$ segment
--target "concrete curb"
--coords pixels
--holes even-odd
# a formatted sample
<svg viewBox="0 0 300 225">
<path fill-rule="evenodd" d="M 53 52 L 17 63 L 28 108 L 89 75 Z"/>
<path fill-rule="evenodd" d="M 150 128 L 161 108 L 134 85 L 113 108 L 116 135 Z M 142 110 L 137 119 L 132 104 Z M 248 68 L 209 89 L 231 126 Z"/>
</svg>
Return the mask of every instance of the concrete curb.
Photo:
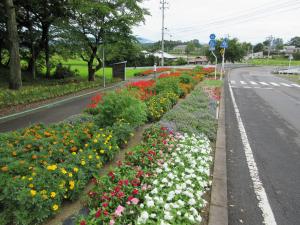
<svg viewBox="0 0 300 225">
<path fill-rule="evenodd" d="M 209 221 L 208 225 L 228 225 L 228 219 L 227 196 L 227 180 L 226 157 L 226 150 L 225 127 L 225 105 L 224 98 L 225 100 L 224 91 L 224 86 L 222 89 L 222 96 L 220 102 L 220 110 L 218 124 L 217 138 L 215 155 L 215 159 L 213 173 L 213 178 L 211 195 L 211 199 L 209 213 Z"/>
</svg>

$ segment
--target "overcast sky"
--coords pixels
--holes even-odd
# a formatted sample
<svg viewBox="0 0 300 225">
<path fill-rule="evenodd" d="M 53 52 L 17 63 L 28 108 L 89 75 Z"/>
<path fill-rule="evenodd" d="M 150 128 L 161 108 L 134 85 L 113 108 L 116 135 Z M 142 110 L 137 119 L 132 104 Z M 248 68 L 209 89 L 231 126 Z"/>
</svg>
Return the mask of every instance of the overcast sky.
<svg viewBox="0 0 300 225">
<path fill-rule="evenodd" d="M 209 33 L 215 33 L 218 37 L 222 37 L 228 34 L 232 37 L 236 37 L 240 40 L 255 43 L 261 42 L 271 35 L 282 38 L 286 41 L 295 36 L 300 36 L 300 0 L 213 0 L 168 0 L 168 8 L 166 11 L 165 25 L 167 29 L 166 34 L 166 39 L 179 40 L 185 40 L 198 39 L 203 43 L 209 42 Z M 134 28 L 134 34 L 151 40 L 156 41 L 161 39 L 161 19 L 160 0 L 145 0 L 143 7 L 149 9 L 151 16 L 147 16 L 145 25 Z"/>
</svg>

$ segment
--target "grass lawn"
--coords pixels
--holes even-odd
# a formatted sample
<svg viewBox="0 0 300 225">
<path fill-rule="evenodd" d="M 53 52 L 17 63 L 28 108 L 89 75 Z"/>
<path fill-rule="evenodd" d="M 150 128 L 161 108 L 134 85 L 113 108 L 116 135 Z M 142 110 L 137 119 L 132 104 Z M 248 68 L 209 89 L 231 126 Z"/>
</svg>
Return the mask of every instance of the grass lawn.
<svg viewBox="0 0 300 225">
<path fill-rule="evenodd" d="M 249 60 L 250 65 L 251 64 L 258 65 L 262 65 L 279 66 L 288 66 L 289 64 L 289 60 L 284 58 L 281 58 L 277 59 L 255 59 Z M 294 60 L 292 60 L 291 65 L 294 66 L 300 66 L 300 61 Z"/>
<path fill-rule="evenodd" d="M 222 87 L 223 85 L 223 81 L 221 80 L 205 80 L 201 83 L 205 86 L 210 87 Z"/>
<path fill-rule="evenodd" d="M 277 74 L 276 76 L 289 80 L 293 82 L 299 83 L 300 85 L 300 75 L 289 75 Z"/>
<path fill-rule="evenodd" d="M 62 64 L 65 66 L 70 66 L 71 70 L 78 70 L 78 73 L 83 77 L 87 77 L 88 75 L 88 71 L 87 64 L 85 61 L 78 59 L 70 59 L 66 61 L 62 61 Z M 126 71 L 126 77 L 128 78 L 133 77 L 135 73 L 144 71 L 146 69 L 142 69 L 136 68 L 137 69 L 131 68 L 127 68 Z M 104 73 L 105 71 L 105 74 L 106 78 L 111 79 L 112 77 L 112 68 L 106 67 Z M 101 69 L 95 73 L 98 76 L 102 76 L 102 69 Z"/>
</svg>

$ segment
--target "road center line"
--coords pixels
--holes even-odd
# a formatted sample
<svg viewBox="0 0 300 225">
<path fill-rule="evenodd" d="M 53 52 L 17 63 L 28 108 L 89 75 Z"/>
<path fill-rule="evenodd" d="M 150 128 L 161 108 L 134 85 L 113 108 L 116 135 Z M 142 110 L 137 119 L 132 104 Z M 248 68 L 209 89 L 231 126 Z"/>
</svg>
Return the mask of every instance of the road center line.
<svg viewBox="0 0 300 225">
<path fill-rule="evenodd" d="M 258 202 L 258 207 L 261 209 L 262 213 L 263 221 L 265 225 L 277 225 L 274 215 L 272 210 L 265 190 L 259 176 L 259 172 L 253 155 L 253 152 L 249 143 L 245 128 L 243 123 L 241 117 L 231 86 L 229 84 L 229 88 L 233 104 L 234 109 L 236 116 L 241 137 L 244 148 L 245 153 L 249 171 L 253 184 L 254 189 Z"/>
</svg>

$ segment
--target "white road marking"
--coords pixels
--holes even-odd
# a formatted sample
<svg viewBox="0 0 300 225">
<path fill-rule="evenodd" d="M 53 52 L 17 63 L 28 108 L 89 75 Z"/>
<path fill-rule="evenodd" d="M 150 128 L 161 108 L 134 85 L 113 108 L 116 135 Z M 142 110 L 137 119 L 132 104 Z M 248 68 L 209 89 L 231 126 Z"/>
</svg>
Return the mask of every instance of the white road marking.
<svg viewBox="0 0 300 225">
<path fill-rule="evenodd" d="M 244 81 L 240 81 L 241 84 L 248 84 Z"/>
<path fill-rule="evenodd" d="M 256 85 L 257 85 L 257 83 L 253 81 L 250 81 L 251 84 Z"/>
<path fill-rule="evenodd" d="M 291 87 L 291 85 L 284 83 L 279 83 L 282 85 L 287 87 Z"/>
<path fill-rule="evenodd" d="M 232 80 L 231 81 L 230 80 L 231 84 L 236 84 L 236 81 Z"/>
<path fill-rule="evenodd" d="M 296 84 L 291 84 L 292 86 L 299 87 L 300 89 L 300 85 Z"/>
<path fill-rule="evenodd" d="M 247 86 L 242 87 L 245 88 L 251 89 L 253 87 Z"/>
<path fill-rule="evenodd" d="M 261 84 L 265 86 L 267 86 L 270 85 L 265 82 L 258 82 Z"/>
<path fill-rule="evenodd" d="M 229 85 L 229 88 L 234 108 L 242 141 L 250 174 L 253 184 L 254 189 L 258 202 L 258 206 L 261 210 L 262 211 L 263 223 L 266 225 L 277 225 L 274 215 L 272 210 L 265 190 L 259 176 L 259 172 L 255 161 L 251 147 L 249 143 L 246 131 L 243 123 L 241 117 L 238 107 L 236 103 L 234 95 L 231 87 Z"/>
<path fill-rule="evenodd" d="M 278 84 L 273 82 L 269 82 L 274 86 L 281 86 Z"/>
</svg>

